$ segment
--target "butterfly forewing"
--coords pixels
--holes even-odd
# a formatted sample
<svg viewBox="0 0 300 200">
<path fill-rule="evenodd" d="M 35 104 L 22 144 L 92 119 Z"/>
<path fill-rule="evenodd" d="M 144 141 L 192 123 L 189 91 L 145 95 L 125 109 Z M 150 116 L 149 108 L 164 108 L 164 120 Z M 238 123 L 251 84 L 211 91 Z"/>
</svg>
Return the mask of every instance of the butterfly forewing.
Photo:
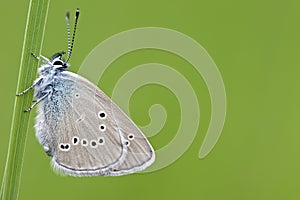
<svg viewBox="0 0 300 200">
<path fill-rule="evenodd" d="M 113 166 L 121 160 L 122 160 L 126 152 L 126 146 L 122 146 L 122 140 L 121 135 L 116 124 L 109 113 L 110 111 L 109 107 L 105 109 L 105 105 L 110 105 L 110 98 L 103 99 L 103 103 L 100 104 L 95 102 L 95 87 L 90 84 L 83 84 L 77 79 L 78 75 L 69 73 L 66 77 L 66 81 L 72 81 L 74 85 L 70 104 L 63 120 L 65 124 L 59 127 L 58 142 L 57 152 L 54 158 L 54 167 L 60 171 L 74 175 L 106 175 Z M 107 109 L 105 117 L 99 117 L 99 112 L 102 112 Z M 65 149 L 65 145 L 69 145 L 69 149 Z"/>
<path fill-rule="evenodd" d="M 64 121 L 65 125 L 60 125 L 58 133 L 57 151 L 54 157 L 54 167 L 58 170 L 68 174 L 81 176 L 88 175 L 121 175 L 141 170 L 151 164 L 154 160 L 154 152 L 151 146 L 145 137 L 141 132 L 134 124 L 104 93 L 93 84 L 79 75 L 69 72 L 64 72 L 65 78 L 73 83 L 72 97 L 66 112 Z"/>
</svg>

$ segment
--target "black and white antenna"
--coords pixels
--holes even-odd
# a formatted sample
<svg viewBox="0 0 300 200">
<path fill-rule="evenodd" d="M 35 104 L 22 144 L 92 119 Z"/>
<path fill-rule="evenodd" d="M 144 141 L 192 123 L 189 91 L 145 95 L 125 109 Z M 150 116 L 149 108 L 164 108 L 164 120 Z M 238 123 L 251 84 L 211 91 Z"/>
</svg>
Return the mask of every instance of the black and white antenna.
<svg viewBox="0 0 300 200">
<path fill-rule="evenodd" d="M 71 56 L 74 43 L 76 31 L 77 24 L 79 16 L 80 11 L 79 8 L 77 8 L 75 16 L 75 20 L 73 32 L 72 39 L 71 41 L 70 25 L 70 15 L 69 10 L 66 14 L 67 31 L 68 37 L 68 51 L 67 58 L 65 62 L 67 63 L 69 60 Z"/>
</svg>

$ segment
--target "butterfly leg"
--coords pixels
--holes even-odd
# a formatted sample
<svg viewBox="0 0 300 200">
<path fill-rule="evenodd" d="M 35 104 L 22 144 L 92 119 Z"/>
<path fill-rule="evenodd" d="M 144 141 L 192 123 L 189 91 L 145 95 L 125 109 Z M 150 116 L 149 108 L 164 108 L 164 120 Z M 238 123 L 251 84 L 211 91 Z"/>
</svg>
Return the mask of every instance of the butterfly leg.
<svg viewBox="0 0 300 200">
<path fill-rule="evenodd" d="M 20 93 L 16 94 L 16 96 L 20 96 L 25 94 L 26 93 L 30 90 L 34 88 L 36 85 L 40 84 L 43 79 L 44 78 L 40 78 L 36 80 L 31 86 Z"/>
<path fill-rule="evenodd" d="M 52 65 L 49 59 L 41 55 L 40 56 L 40 57 L 36 55 L 33 53 L 30 54 L 36 59 L 44 63 L 44 64 L 48 64 Z"/>
<path fill-rule="evenodd" d="M 52 93 L 52 90 L 49 91 L 43 96 L 35 101 L 34 104 L 32 104 L 29 108 L 24 111 L 25 112 L 29 112 L 33 107 L 34 109 L 34 105 L 35 106 L 43 100 Z"/>
</svg>

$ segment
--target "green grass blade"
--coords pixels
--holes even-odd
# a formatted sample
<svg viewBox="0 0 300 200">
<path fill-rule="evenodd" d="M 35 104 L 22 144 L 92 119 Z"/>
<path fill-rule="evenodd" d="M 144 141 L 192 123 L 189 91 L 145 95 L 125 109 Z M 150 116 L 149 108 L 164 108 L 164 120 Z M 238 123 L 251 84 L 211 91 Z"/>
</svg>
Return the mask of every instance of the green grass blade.
<svg viewBox="0 0 300 200">
<path fill-rule="evenodd" d="M 13 200 L 18 198 L 23 163 L 24 151 L 25 153 L 26 139 L 29 122 L 29 113 L 24 113 L 24 109 L 28 108 L 32 103 L 32 92 L 28 92 L 30 93 L 21 97 L 16 97 L 14 106 L 12 123 L 11 127 L 9 144 L 7 158 L 5 168 L 0 195 L 0 200 L 7 200 L 5 199 Z M 29 5 L 23 44 L 19 73 L 17 88 L 17 92 L 20 92 L 30 86 L 35 78 L 38 65 L 37 61 L 30 55 L 31 53 L 40 54 L 42 46 L 46 21 L 47 17 L 50 0 L 30 0 Z"/>
</svg>

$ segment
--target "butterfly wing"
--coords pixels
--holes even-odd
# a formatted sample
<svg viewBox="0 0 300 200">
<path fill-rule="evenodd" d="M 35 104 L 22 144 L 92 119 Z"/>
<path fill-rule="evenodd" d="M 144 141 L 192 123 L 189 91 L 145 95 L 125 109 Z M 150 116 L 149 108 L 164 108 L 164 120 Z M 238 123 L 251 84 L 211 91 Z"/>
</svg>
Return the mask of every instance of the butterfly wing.
<svg viewBox="0 0 300 200">
<path fill-rule="evenodd" d="M 135 172 L 143 169 L 150 165 L 154 160 L 154 152 L 151 146 L 143 134 L 127 116 L 96 86 L 84 78 L 71 72 L 63 72 L 65 81 L 71 81 L 73 86 L 70 95 L 73 97 L 68 100 L 70 106 L 67 108 L 62 121 L 57 130 L 57 148 L 52 160 L 53 165 L 56 170 L 71 175 L 79 176 L 98 175 L 121 175 Z"/>
<path fill-rule="evenodd" d="M 119 162 L 117 166 L 115 166 L 113 171 L 109 173 L 112 175 L 120 175 L 142 170 L 149 166 L 154 162 L 155 158 L 154 150 L 146 138 L 140 130 L 128 117 L 119 107 L 112 102 L 112 109 L 115 120 L 116 118 L 117 125 L 120 129 L 123 138 L 125 138 L 125 144 L 127 147 L 127 153 L 125 158 L 123 162 Z"/>
</svg>

